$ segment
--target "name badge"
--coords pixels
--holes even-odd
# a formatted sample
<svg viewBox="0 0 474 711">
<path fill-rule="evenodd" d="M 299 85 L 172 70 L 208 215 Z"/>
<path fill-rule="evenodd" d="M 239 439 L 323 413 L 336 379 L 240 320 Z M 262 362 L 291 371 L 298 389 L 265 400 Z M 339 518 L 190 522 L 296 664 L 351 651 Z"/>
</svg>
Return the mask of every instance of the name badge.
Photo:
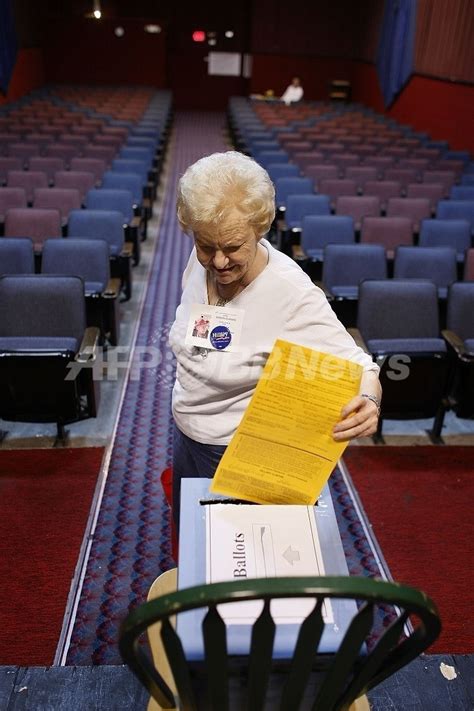
<svg viewBox="0 0 474 711">
<path fill-rule="evenodd" d="M 191 304 L 190 313 L 185 340 L 185 345 L 211 350 L 231 352 L 237 350 L 240 342 L 244 310 L 233 308 L 202 304 Z"/>
</svg>

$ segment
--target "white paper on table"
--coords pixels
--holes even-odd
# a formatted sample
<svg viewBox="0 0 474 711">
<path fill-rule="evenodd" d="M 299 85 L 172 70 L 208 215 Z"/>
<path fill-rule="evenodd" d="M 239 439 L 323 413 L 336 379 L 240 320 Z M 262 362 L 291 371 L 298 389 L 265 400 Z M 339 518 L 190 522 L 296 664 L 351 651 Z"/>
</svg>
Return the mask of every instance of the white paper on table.
<svg viewBox="0 0 474 711">
<path fill-rule="evenodd" d="M 214 503 L 206 506 L 206 582 L 210 583 L 251 578 L 302 576 L 321 576 L 325 574 L 323 560 L 313 506 L 239 505 Z M 277 624 L 300 624 L 314 607 L 314 599 L 289 598 L 271 601 L 271 612 Z M 220 605 L 219 610 L 224 620 L 230 624 L 250 624 L 258 616 L 263 606 L 260 600 Z M 323 607 L 323 620 L 328 624 L 334 621 L 331 605 L 327 600 Z"/>
</svg>

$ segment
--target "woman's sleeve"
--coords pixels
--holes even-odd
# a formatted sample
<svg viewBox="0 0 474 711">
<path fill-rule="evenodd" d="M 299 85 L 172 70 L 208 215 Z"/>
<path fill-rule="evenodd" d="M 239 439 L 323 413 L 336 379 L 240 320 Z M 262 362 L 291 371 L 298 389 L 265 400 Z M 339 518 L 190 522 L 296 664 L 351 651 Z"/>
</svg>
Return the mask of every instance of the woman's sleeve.
<svg viewBox="0 0 474 711">
<path fill-rule="evenodd" d="M 298 298 L 296 291 L 294 308 L 290 309 L 281 338 L 296 343 L 358 363 L 367 371 L 379 372 L 379 368 L 370 355 L 364 352 L 355 342 L 344 326 L 338 319 L 329 304 L 322 290 L 315 286 L 300 293 Z"/>
<path fill-rule="evenodd" d="M 196 250 L 194 246 L 190 255 L 182 276 L 182 291 L 184 291 L 187 282 L 193 269 L 197 262 Z"/>
</svg>

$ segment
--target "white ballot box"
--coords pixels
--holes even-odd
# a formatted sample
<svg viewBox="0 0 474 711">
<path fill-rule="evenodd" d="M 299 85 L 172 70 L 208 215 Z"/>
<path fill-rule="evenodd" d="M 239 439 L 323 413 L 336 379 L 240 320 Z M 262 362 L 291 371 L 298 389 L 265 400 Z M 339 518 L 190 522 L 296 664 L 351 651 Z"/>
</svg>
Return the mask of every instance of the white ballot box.
<svg viewBox="0 0 474 711">
<path fill-rule="evenodd" d="M 186 588 L 211 582 L 267 577 L 349 575 L 329 489 L 326 484 L 315 507 L 302 506 L 235 504 L 209 492 L 210 479 L 182 479 L 181 488 L 181 517 L 178 576 L 178 588 Z M 272 600 L 271 612 L 276 624 L 274 659 L 283 659 L 291 656 L 301 622 L 315 604 L 310 599 Z M 228 645 L 230 654 L 247 654 L 249 650 L 251 627 L 261 609 L 262 602 L 249 602 L 220 606 L 219 610 L 228 627 Z M 323 609 L 325 627 L 319 648 L 320 653 L 330 653 L 336 650 L 357 608 L 353 600 L 334 600 Z M 202 638 L 200 627 L 204 614 L 202 609 L 179 615 L 178 630 L 188 659 L 203 659 Z"/>
</svg>

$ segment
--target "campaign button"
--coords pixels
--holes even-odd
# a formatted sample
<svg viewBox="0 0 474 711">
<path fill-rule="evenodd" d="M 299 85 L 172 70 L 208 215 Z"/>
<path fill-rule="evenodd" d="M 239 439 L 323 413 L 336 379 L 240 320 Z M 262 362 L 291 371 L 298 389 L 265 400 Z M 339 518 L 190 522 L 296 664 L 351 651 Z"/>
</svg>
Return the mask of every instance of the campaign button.
<svg viewBox="0 0 474 711">
<path fill-rule="evenodd" d="M 220 350 L 226 348 L 230 343 L 232 338 L 231 334 L 229 330 L 226 326 L 220 325 L 213 328 L 209 336 L 211 344 L 214 348 Z"/>
</svg>

